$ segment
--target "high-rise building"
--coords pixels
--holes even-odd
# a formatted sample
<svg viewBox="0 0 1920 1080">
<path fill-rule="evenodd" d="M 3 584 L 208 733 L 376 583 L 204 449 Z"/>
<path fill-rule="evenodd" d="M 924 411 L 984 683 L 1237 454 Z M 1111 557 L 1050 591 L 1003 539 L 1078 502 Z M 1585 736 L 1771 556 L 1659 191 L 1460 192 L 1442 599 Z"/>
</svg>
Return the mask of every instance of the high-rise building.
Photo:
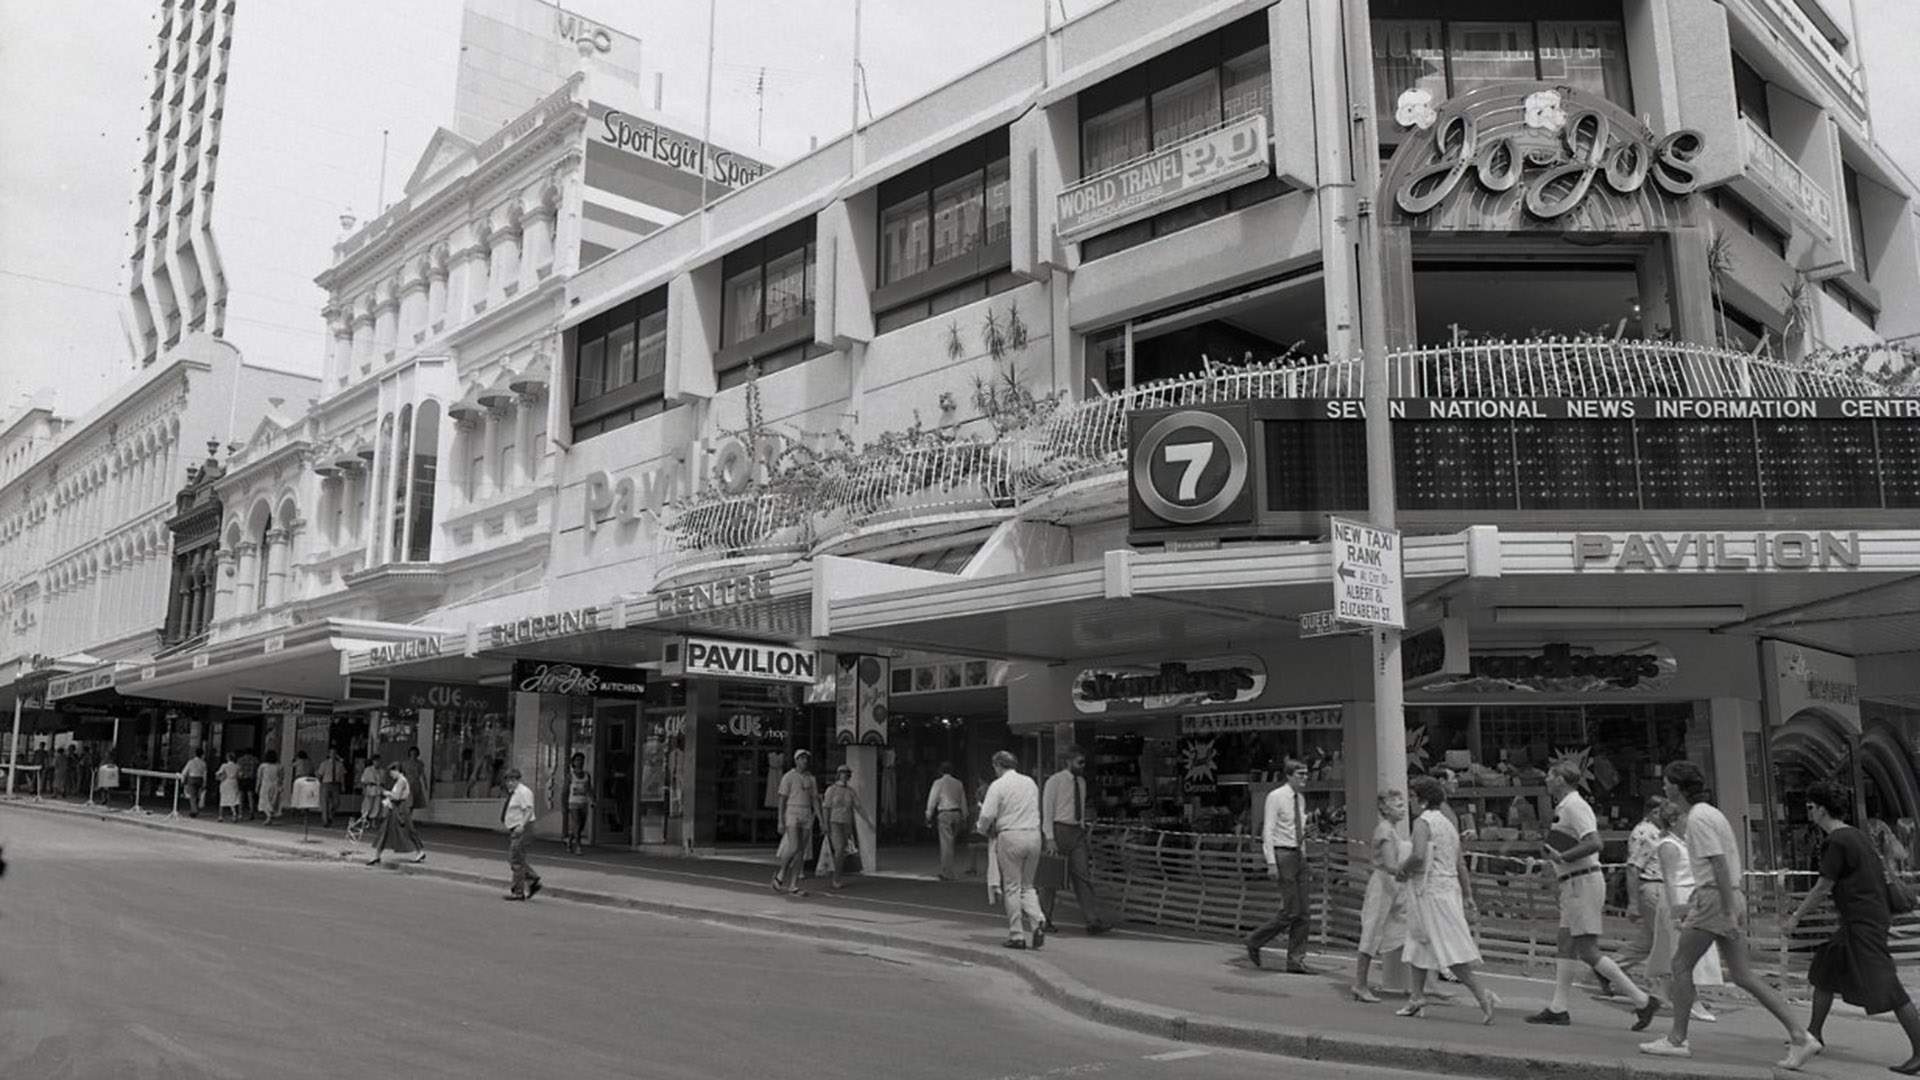
<svg viewBox="0 0 1920 1080">
<path fill-rule="evenodd" d="M 463 6 L 455 96 L 453 132 L 470 141 L 482 142 L 554 92 L 574 72 L 583 46 L 594 59 L 596 72 L 602 82 L 624 84 L 634 90 L 641 89 L 641 40 L 541 0 L 466 0 Z"/>
</svg>

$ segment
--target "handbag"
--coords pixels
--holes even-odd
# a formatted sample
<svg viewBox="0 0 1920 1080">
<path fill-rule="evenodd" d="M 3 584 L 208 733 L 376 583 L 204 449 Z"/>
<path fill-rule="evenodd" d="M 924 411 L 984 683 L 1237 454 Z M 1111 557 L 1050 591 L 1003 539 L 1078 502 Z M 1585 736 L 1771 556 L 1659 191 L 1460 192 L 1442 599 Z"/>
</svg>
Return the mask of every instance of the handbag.
<svg viewBox="0 0 1920 1080">
<path fill-rule="evenodd" d="M 1914 888 L 1898 877 L 1888 874 L 1885 878 L 1887 902 L 1891 913 L 1895 915 L 1903 915 L 1913 913 L 1920 905 L 1920 897 L 1917 897 Z"/>
</svg>

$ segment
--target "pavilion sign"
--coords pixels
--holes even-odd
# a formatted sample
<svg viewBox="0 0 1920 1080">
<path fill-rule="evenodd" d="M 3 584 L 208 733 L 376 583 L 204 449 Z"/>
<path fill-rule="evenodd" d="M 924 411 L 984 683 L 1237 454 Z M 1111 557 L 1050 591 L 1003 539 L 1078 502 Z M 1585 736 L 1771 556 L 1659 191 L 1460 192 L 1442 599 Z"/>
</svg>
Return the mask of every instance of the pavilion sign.
<svg viewBox="0 0 1920 1080">
<path fill-rule="evenodd" d="M 1851 570 L 1861 567 L 1861 545 L 1858 532 L 1790 532 L 1694 533 L 1631 532 L 1622 535 L 1586 533 L 1575 534 L 1572 543 L 1575 570 L 1581 571 L 1602 567 L 1624 572 L 1694 571 Z"/>
</svg>

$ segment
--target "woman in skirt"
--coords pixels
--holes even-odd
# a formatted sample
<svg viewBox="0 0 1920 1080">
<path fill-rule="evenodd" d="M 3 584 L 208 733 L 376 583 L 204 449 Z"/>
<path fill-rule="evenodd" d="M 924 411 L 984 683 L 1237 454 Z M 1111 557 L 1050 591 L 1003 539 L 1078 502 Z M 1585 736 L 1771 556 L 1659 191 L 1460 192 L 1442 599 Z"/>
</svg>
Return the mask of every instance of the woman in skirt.
<svg viewBox="0 0 1920 1080">
<path fill-rule="evenodd" d="M 1475 909 L 1471 880 L 1457 830 L 1440 810 L 1447 797 L 1441 782 L 1430 777 L 1420 777 L 1411 784 L 1413 795 L 1425 809 L 1412 827 L 1412 852 L 1398 875 L 1410 884 L 1404 961 L 1414 969 L 1409 1003 L 1396 1013 L 1409 1018 L 1422 1015 L 1428 1003 L 1425 993 L 1427 972 L 1449 969 L 1473 994 L 1480 1006 L 1484 1024 L 1492 1024 L 1499 998 L 1476 979 L 1473 967 L 1481 958 L 1467 919 Z"/>
<path fill-rule="evenodd" d="M 1354 1000 L 1363 1003 L 1378 1003 L 1380 999 L 1370 986 L 1370 970 L 1374 959 L 1404 948 L 1407 934 L 1407 889 L 1397 876 L 1412 851 L 1411 843 L 1400 836 L 1397 826 L 1407 818 L 1406 796 L 1396 788 L 1381 792 L 1376 803 L 1379 817 L 1372 837 L 1372 871 L 1367 887 L 1361 915 L 1361 933 L 1351 994 Z"/>
<path fill-rule="evenodd" d="M 243 803 L 240 782 L 240 768 L 232 751 L 228 751 L 216 775 L 219 781 L 219 803 L 221 820 L 226 820 L 230 811 L 235 822 L 239 821 Z"/>
<path fill-rule="evenodd" d="M 283 778 L 277 751 L 269 749 L 264 753 L 262 762 L 257 771 L 258 808 L 264 816 L 266 825 L 273 825 L 279 810 L 283 786 Z"/>
<path fill-rule="evenodd" d="M 1845 824 L 1854 807 L 1852 790 L 1829 781 L 1814 785 L 1807 793 L 1809 820 L 1826 833 L 1826 847 L 1821 863 L 1819 880 L 1786 924 L 1789 934 L 1812 908 L 1831 895 L 1840 920 L 1834 936 L 1817 951 L 1807 975 L 1815 993 L 1809 1029 L 1815 1040 L 1825 1041 L 1823 1028 L 1836 995 L 1872 1015 L 1893 1012 L 1910 1040 L 1910 1059 L 1891 1070 L 1902 1075 L 1920 1075 L 1920 1016 L 1901 983 L 1888 947 L 1891 918 L 1885 873 L 1872 841 L 1860 830 Z"/>
<path fill-rule="evenodd" d="M 388 787 L 382 796 L 385 812 L 373 842 L 374 852 L 367 865 L 380 865 L 385 851 L 391 850 L 401 854 L 416 854 L 413 862 L 423 862 L 427 854 L 417 846 L 411 826 L 412 801 L 410 784 L 405 775 L 402 763 L 397 760 L 388 764 Z"/>
</svg>

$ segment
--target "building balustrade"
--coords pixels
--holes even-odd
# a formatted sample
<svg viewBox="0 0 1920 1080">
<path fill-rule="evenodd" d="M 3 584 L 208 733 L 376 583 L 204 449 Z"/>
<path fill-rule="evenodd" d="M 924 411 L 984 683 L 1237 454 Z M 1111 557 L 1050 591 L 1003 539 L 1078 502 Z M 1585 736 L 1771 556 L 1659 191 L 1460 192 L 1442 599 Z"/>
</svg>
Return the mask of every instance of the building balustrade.
<svg viewBox="0 0 1920 1080">
<path fill-rule="evenodd" d="M 1835 204 L 1832 196 L 1783 149 L 1752 119 L 1743 117 L 1745 136 L 1744 171 L 1747 177 L 1765 189 L 1781 207 L 1810 228 L 1826 243 L 1832 243 L 1836 237 Z"/>
</svg>

